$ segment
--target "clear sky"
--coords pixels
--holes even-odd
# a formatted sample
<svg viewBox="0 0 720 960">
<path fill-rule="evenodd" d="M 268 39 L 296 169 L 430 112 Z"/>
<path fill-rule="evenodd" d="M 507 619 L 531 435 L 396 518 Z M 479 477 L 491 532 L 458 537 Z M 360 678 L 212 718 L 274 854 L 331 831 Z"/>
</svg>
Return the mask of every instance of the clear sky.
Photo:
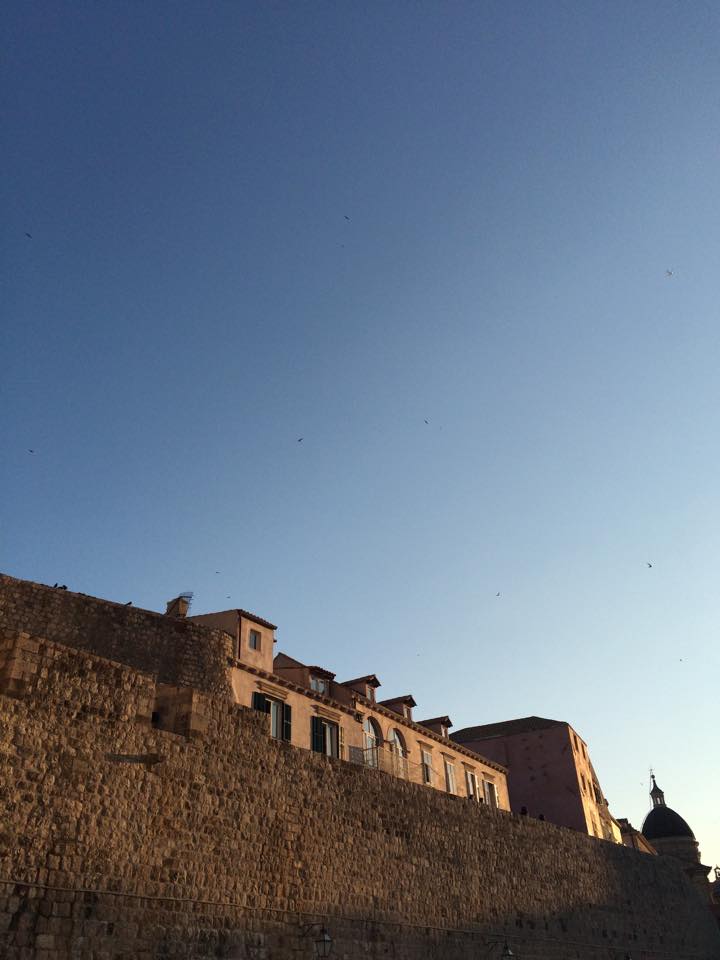
<svg viewBox="0 0 720 960">
<path fill-rule="evenodd" d="M 156 610 L 180 590 L 195 591 L 195 613 L 242 605 L 278 623 L 279 649 L 348 677 L 375 671 L 384 697 L 412 692 L 420 719 L 448 712 L 457 727 L 535 714 L 570 721 L 585 739 L 614 813 L 642 826 L 651 764 L 668 801 L 694 827 L 706 864 L 720 862 L 718 741 L 720 405 L 720 5 L 712 2 L 561 2 L 65 3 L 4 4 L 0 366 L 0 570 Z"/>
</svg>

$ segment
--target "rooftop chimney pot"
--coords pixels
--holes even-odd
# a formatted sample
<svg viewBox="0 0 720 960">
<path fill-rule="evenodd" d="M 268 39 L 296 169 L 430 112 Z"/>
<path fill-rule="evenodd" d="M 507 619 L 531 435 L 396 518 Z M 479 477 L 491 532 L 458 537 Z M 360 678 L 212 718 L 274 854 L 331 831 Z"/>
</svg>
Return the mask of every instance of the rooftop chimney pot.
<svg viewBox="0 0 720 960">
<path fill-rule="evenodd" d="M 186 618 L 190 605 L 190 601 L 188 597 L 184 596 L 179 596 L 167 602 L 166 611 L 166 616 L 180 618 Z"/>
</svg>

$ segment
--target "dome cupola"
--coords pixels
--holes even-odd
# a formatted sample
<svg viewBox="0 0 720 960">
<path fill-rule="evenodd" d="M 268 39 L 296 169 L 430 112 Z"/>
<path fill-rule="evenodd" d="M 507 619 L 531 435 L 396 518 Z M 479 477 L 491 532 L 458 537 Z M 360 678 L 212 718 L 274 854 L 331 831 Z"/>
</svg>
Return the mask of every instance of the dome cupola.
<svg viewBox="0 0 720 960">
<path fill-rule="evenodd" d="M 693 832 L 688 824 L 680 815 L 665 804 L 664 793 L 657 785 L 654 775 L 652 775 L 652 788 L 650 792 L 653 806 L 643 822 L 642 833 L 648 840 L 653 841 L 658 839 L 683 837 L 695 840 Z"/>
</svg>

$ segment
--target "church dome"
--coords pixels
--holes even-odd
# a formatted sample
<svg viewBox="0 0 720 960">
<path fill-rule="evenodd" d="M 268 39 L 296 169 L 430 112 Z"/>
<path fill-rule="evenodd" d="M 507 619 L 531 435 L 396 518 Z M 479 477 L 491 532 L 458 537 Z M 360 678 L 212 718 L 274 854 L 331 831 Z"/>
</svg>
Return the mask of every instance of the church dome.
<svg viewBox="0 0 720 960">
<path fill-rule="evenodd" d="M 653 803 L 653 807 L 645 818 L 642 827 L 642 834 L 650 841 L 659 839 L 672 838 L 688 838 L 694 841 L 695 837 L 691 829 L 687 823 L 677 812 L 666 806 L 663 792 L 657 785 L 654 775 L 651 774 L 653 787 L 650 793 Z"/>
<path fill-rule="evenodd" d="M 686 837 L 694 840 L 694 834 L 685 820 L 675 811 L 664 805 L 657 805 L 647 815 L 643 823 L 641 832 L 650 841 L 660 838 L 681 837 Z"/>
</svg>

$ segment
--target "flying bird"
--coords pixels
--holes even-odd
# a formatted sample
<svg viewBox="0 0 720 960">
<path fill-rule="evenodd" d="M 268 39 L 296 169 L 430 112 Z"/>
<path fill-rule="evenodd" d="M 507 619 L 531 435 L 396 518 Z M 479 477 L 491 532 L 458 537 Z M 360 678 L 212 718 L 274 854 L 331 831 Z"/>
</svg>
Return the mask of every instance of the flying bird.
<svg viewBox="0 0 720 960">
<path fill-rule="evenodd" d="M 298 443 L 303 442 L 303 437 L 299 438 L 298 439 L 297 441 Z"/>
<path fill-rule="evenodd" d="M 130 601 L 125 604 L 126 606 L 130 606 L 132 605 L 132 601 Z"/>
<path fill-rule="evenodd" d="M 25 236 L 30 239 L 32 239 L 32 235 L 30 233 L 26 232 L 25 231 Z"/>
<path fill-rule="evenodd" d="M 499 598 L 501 595 L 500 591 L 495 594 L 497 595 L 495 596 Z"/>
<path fill-rule="evenodd" d="M 671 278 L 674 274 L 674 271 L 667 269 L 665 272 L 667 277 Z"/>
<path fill-rule="evenodd" d="M 652 563 L 648 562 L 646 562 L 646 564 L 648 568 L 652 568 Z"/>
<path fill-rule="evenodd" d="M 429 425 L 429 421 L 430 420 L 426 419 L 425 418 L 424 423 Z"/>
<path fill-rule="evenodd" d="M 28 453 L 31 454 L 35 454 L 35 450 L 33 449 L 28 449 Z"/>
<path fill-rule="evenodd" d="M 348 221 L 350 221 L 350 217 L 346 215 L 343 217 Z"/>
<path fill-rule="evenodd" d="M 217 571 L 216 569 L 215 574 L 219 574 L 222 572 L 218 570 Z"/>
</svg>

